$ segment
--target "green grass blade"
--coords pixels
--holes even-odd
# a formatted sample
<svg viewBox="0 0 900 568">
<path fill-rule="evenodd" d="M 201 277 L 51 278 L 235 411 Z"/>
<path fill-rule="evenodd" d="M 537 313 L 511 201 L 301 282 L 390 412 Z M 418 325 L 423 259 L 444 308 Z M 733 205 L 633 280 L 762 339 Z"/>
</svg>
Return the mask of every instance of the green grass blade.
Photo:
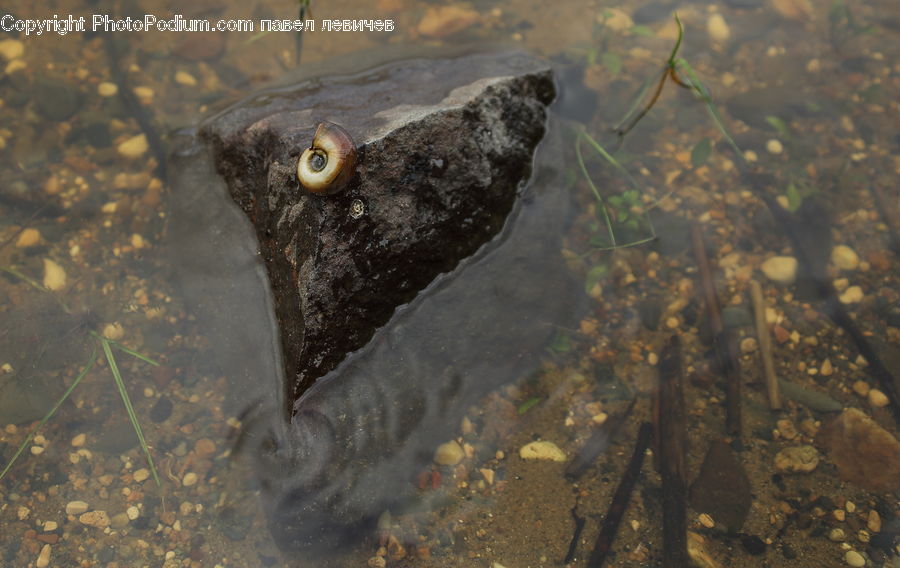
<svg viewBox="0 0 900 568">
<path fill-rule="evenodd" d="M 135 432 L 148 461 L 153 477 L 158 487 L 161 485 L 150 451 L 135 413 L 111 349 L 111 343 L 109 339 L 95 335 L 100 341 L 106 358 L 129 417 Z"/>
<path fill-rule="evenodd" d="M 154 366 L 159 366 L 158 362 L 117 342 L 113 340 L 107 339 L 109 343 L 118 349 L 130 355 Z"/>
<path fill-rule="evenodd" d="M 68 398 L 72 392 L 95 364 L 97 359 L 97 351 L 96 346 L 94 346 L 88 361 L 82 370 L 57 402 L 41 420 L 19 447 L 9 462 L 0 473 L 0 480 L 2 480 L 24 450 L 35 436 L 37 432 L 55 413 Z"/>
<path fill-rule="evenodd" d="M 38 290 L 44 292 L 49 292 L 49 290 L 35 280 L 22 273 L 15 269 L 11 267 L 6 266 L 2 266 L 0 269 L 1 270 L 10 274 L 20 279 L 33 287 Z"/>
<path fill-rule="evenodd" d="M 575 145 L 576 155 L 579 166 L 589 186 L 596 198 L 600 207 L 609 235 L 611 244 L 615 246 L 616 242 L 614 233 L 605 202 L 602 197 L 590 176 L 586 168 L 580 146 L 582 136 L 587 136 L 585 132 L 581 130 L 576 138 Z"/>
</svg>

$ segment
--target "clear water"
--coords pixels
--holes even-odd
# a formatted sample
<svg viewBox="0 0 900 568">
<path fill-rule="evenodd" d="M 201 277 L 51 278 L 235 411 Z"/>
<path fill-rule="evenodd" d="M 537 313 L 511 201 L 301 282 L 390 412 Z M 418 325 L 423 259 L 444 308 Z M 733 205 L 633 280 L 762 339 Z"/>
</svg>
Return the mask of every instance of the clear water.
<svg viewBox="0 0 900 568">
<path fill-rule="evenodd" d="M 856 551 L 877 567 L 896 561 L 896 506 L 890 481 L 879 483 L 872 468 L 848 481 L 839 449 L 821 435 L 835 416 L 825 400 L 786 402 L 781 412 L 768 410 L 748 291 L 751 278 L 762 283 L 777 375 L 804 390 L 862 411 L 895 437 L 897 424 L 874 390 L 884 390 L 852 340 L 823 314 L 811 279 L 830 282 L 891 371 L 898 373 L 897 259 L 890 228 L 900 221 L 897 178 L 900 9 L 892 0 L 838 3 L 745 0 L 708 4 L 654 2 L 611 4 L 509 2 L 439 5 L 386 0 L 374 3 L 312 3 L 312 19 L 393 18 L 394 32 L 314 32 L 303 35 L 302 63 L 393 45 L 413 55 L 421 46 L 489 40 L 510 41 L 556 62 L 562 95 L 554 109 L 561 131 L 559 184 L 579 206 L 559 252 L 587 293 L 589 307 L 576 328 L 560 330 L 536 369 L 472 405 L 461 424 L 442 424 L 444 440 L 458 439 L 467 454 L 457 466 L 434 466 L 414 475 L 433 508 L 423 512 L 398 511 L 332 562 L 337 565 L 431 566 L 559 566 L 567 554 L 578 516 L 586 520 L 571 565 L 585 564 L 642 422 L 650 419 L 662 348 L 673 334 L 682 339 L 688 428 L 687 479 L 693 483 L 712 441 L 724 439 L 736 448 L 749 482 L 751 503 L 739 534 L 725 534 L 723 513 L 701 518 L 701 505 L 688 509 L 688 526 L 718 566 L 840 566 Z M 234 265 L 233 279 L 256 297 L 230 315 L 253 324 L 250 343 L 221 337 L 222 323 L 197 319 L 172 268 L 172 237 L 168 187 L 149 147 L 130 159 L 121 144 L 142 133 L 133 113 L 111 94 L 110 35 L 129 84 L 158 131 L 168 133 L 286 74 L 296 63 L 296 37 L 289 33 L 258 34 L 258 30 L 198 36 L 181 31 L 5 35 L 0 114 L 0 268 L 0 454 L 5 465 L 98 349 L 98 360 L 0 481 L 3 566 L 37 563 L 46 543 L 52 566 L 269 566 L 310 564 L 277 549 L 267 528 L 252 457 L 241 444 L 266 384 L 237 385 L 224 377 L 236 365 L 271 365 L 272 335 L 256 265 Z M 608 205 L 617 246 L 659 236 L 656 241 L 610 251 L 610 231 L 574 151 L 579 124 L 610 152 L 620 141 L 611 131 L 634 104 L 647 101 L 677 37 L 675 8 L 686 28 L 681 55 L 709 91 L 726 130 L 761 177 L 748 178 L 703 101 L 669 80 L 652 110 L 628 133 L 615 156 L 634 184 L 582 139 L 585 170 Z M 687 228 L 693 220 L 704 233 L 726 325 L 737 334 L 743 391 L 743 435 L 737 443 L 725 430 L 725 390 L 710 356 L 704 300 Z M 661 479 L 648 458 L 607 563 L 622 566 L 663 566 Z M 15 18 L 176 13 L 195 18 L 294 18 L 296 3 L 104 4 L 73 2 L 16 7 Z M 605 419 L 624 413 L 634 395 L 639 401 L 610 448 L 575 484 L 565 478 L 563 462 L 521 460 L 518 449 L 536 439 L 552 441 L 571 458 Z M 759 269 L 770 256 L 800 256 L 758 196 L 765 193 L 799 215 L 792 223 L 814 260 L 803 266 L 796 284 L 776 284 Z M 157 487 L 147 465 L 96 335 L 110 337 L 160 363 L 157 367 L 111 348 L 161 479 Z M 821 461 L 810 474 L 778 471 L 774 456 L 787 447 L 817 446 Z M 855 457 L 896 468 L 896 448 L 884 437 Z M 108 514 L 108 522 L 65 512 L 74 500 Z M 221 341 L 252 348 L 223 359 Z M 199 280 L 207 266 L 179 267 Z M 180 172 L 200 184 L 210 171 Z M 831 250 L 846 244 L 855 255 Z"/>
</svg>

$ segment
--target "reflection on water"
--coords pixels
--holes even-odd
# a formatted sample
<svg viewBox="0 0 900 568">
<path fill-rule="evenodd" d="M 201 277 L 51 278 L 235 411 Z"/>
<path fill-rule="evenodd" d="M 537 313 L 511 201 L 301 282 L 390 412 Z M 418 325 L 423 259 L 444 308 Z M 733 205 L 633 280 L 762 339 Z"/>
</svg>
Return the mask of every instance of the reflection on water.
<svg viewBox="0 0 900 568">
<path fill-rule="evenodd" d="M 661 349 L 673 333 L 682 337 L 688 429 L 687 480 L 691 486 L 688 526 L 711 566 L 882 564 L 896 551 L 896 483 L 899 458 L 888 383 L 879 373 L 807 280 L 810 253 L 826 262 L 818 268 L 887 371 L 898 373 L 897 208 L 898 15 L 892 1 L 814 3 L 797 0 L 728 0 L 718 4 L 677 6 L 687 33 L 680 52 L 710 91 L 729 133 L 759 176 L 747 178 L 702 101 L 671 83 L 614 157 L 634 178 L 634 186 L 589 144 L 582 144 L 584 172 L 575 154 L 576 128 L 564 130 L 564 187 L 580 205 L 561 252 L 591 299 L 588 316 L 555 338 L 539 371 L 472 404 L 461 424 L 447 424 L 437 462 L 421 472 L 402 472 L 428 500 L 445 505 L 429 512 L 394 510 L 360 544 L 345 565 L 508 566 L 561 565 L 579 518 L 585 520 L 572 562 L 584 566 L 642 420 L 649 419 Z M 123 354 L 116 358 L 162 480 L 156 487 L 105 362 L 89 372 L 0 483 L 3 565 L 271 566 L 284 563 L 266 528 L 251 462 L 230 459 L 242 431 L 239 399 L 258 400 L 251 388 L 238 394 L 225 377 L 252 356 L 275 366 L 270 337 L 256 333 L 245 342 L 216 336 L 220 324 L 196 318 L 171 275 L 168 193 L 132 111 L 119 97 L 102 34 L 28 37 L 6 32 L 0 39 L 4 70 L 0 82 L 0 266 L 8 269 L 0 280 L 0 453 L 5 463 L 88 361 L 95 331 L 162 362 L 158 367 Z M 415 46 L 488 38 L 513 40 L 558 62 L 563 94 L 557 108 L 611 152 L 618 141 L 610 132 L 656 75 L 678 36 L 670 2 L 649 2 L 587 7 L 581 2 L 435 5 L 385 0 L 363 6 L 350 2 L 311 5 L 314 18 L 394 18 L 393 33 L 314 33 L 303 39 L 304 62 L 393 42 Z M 211 34 L 199 40 L 172 33 L 114 34 L 127 80 L 161 132 L 194 123 L 212 104 L 280 76 L 293 62 L 294 39 L 286 34 Z M 726 329 L 736 334 L 742 388 L 742 437 L 725 435 L 725 387 L 710 354 L 710 336 L 687 221 L 702 225 Z M 649 459 L 613 546 L 616 565 L 662 565 L 661 481 Z M 520 458 L 519 449 L 534 440 L 550 441 L 570 458 L 611 417 L 623 412 L 634 395 L 639 401 L 606 455 L 574 485 L 563 476 L 565 463 Z M 294 17 L 296 3 L 203 3 L 189 8 L 136 2 L 101 10 L 221 18 Z M 752 279 L 762 284 L 762 310 L 785 400 L 780 411 L 769 410 L 749 293 Z M 247 303 L 231 314 L 265 330 L 266 318 Z M 654 243 L 609 252 L 610 225 L 619 245 L 657 233 Z M 765 194 L 794 214 L 777 224 L 760 198 Z M 216 355 L 215 342 L 229 341 L 248 350 L 228 360 Z M 54 11 L 88 15 L 102 8 L 74 1 Z M 236 286 L 243 286 L 258 267 L 235 268 Z M 50 17 L 41 6 L 29 6 L 15 17 Z M 197 170 L 183 174 L 200 185 L 209 173 Z M 587 178 L 608 204 L 605 218 Z M 787 236 L 802 233 L 806 252 Z M 834 409 L 857 408 L 839 420 Z M 729 471 L 724 482 L 708 472 Z"/>
</svg>

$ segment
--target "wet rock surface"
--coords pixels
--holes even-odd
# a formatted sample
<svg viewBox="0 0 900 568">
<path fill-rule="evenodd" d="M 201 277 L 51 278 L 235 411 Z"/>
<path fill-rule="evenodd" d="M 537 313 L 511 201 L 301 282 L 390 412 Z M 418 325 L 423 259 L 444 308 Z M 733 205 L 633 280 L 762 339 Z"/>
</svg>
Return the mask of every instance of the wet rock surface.
<svg viewBox="0 0 900 568">
<path fill-rule="evenodd" d="M 215 168 L 227 183 L 228 191 L 253 223 L 272 287 L 285 358 L 288 402 L 295 399 L 350 352 L 363 346 L 377 328 L 387 322 L 396 307 L 407 302 L 439 274 L 452 270 L 461 259 L 468 257 L 500 230 L 521 185 L 529 175 L 533 151 L 544 132 L 545 107 L 555 95 L 549 67 L 539 60 L 517 53 L 502 52 L 445 59 L 406 61 L 339 78 L 319 78 L 258 95 L 221 113 L 201 127 L 200 136 L 213 147 Z M 295 172 L 298 155 L 309 145 L 317 124 L 326 120 L 343 125 L 354 137 L 359 157 L 356 174 L 342 193 L 325 197 L 309 194 L 299 187 Z M 358 209 L 361 200 L 365 213 L 351 215 L 351 204 Z"/>
</svg>

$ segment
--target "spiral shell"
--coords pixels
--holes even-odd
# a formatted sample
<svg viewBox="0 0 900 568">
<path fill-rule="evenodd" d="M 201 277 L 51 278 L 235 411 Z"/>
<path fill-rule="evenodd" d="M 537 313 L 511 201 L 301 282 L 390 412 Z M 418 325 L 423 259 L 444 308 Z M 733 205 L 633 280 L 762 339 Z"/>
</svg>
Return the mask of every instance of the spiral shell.
<svg viewBox="0 0 900 568">
<path fill-rule="evenodd" d="M 297 176 L 300 183 L 306 190 L 318 194 L 331 194 L 341 191 L 354 173 L 356 164 L 356 146 L 348 132 L 339 125 L 329 122 L 323 122 L 318 125 L 310 147 L 301 154 L 297 166 Z"/>
</svg>

